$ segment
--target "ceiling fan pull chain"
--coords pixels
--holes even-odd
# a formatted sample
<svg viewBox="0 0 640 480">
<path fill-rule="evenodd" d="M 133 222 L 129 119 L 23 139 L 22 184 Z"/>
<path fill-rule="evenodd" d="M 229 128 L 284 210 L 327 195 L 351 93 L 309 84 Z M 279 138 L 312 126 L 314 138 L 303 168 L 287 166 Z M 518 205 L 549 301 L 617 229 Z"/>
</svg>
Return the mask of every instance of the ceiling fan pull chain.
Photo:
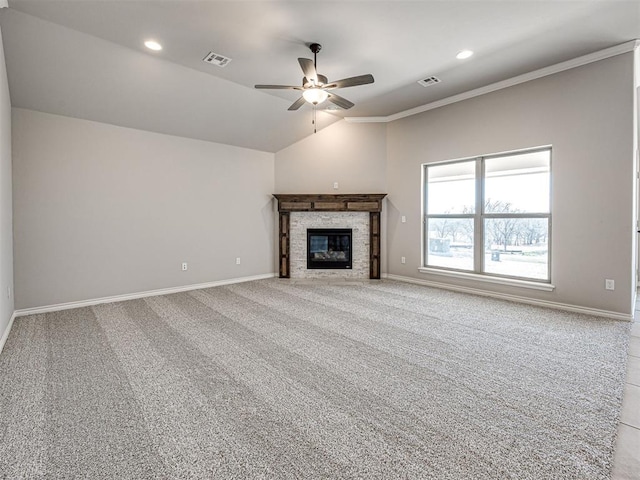
<svg viewBox="0 0 640 480">
<path fill-rule="evenodd" d="M 313 112 L 312 123 L 314 127 L 314 134 L 317 133 L 317 124 L 316 109 L 316 105 L 313 105 Z"/>
</svg>

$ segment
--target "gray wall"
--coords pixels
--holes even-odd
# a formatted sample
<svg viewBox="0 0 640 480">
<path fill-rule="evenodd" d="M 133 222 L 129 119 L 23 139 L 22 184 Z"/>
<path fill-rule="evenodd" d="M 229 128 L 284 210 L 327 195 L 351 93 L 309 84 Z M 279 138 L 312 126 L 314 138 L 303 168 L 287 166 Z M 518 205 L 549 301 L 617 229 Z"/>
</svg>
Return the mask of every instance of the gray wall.
<svg viewBox="0 0 640 480">
<path fill-rule="evenodd" d="M 0 31 L 0 339 L 4 333 L 14 310 L 13 292 L 10 296 L 7 289 L 13 291 L 13 238 L 12 215 L 12 159 L 11 136 L 11 108 L 2 40 Z"/>
<path fill-rule="evenodd" d="M 382 124 L 351 124 L 344 121 L 340 121 L 276 153 L 275 160 L 275 187 L 277 193 L 386 193 L 386 127 Z M 338 182 L 338 191 L 333 188 L 334 182 Z"/>
<path fill-rule="evenodd" d="M 633 54 L 618 56 L 396 121 L 388 124 L 388 272 L 393 274 L 623 313 L 632 313 L 635 262 L 634 187 L 635 166 L 633 144 Z M 419 273 L 421 254 L 421 164 L 552 144 L 552 281 L 556 286 L 555 291 L 547 293 L 517 288 L 492 286 Z M 616 291 L 604 291 L 604 278 L 615 279 Z M 407 215 L 407 224 L 398 222 L 401 215 Z M 406 266 L 400 263 L 400 256 L 407 256 Z"/>
<path fill-rule="evenodd" d="M 274 154 L 148 132 L 15 108 L 13 112 L 13 128 L 16 308 L 21 309 L 144 291 L 273 273 L 273 212 L 271 195 L 274 187 Z M 189 262 L 188 272 L 181 271 L 181 262 Z M 241 265 L 235 265 L 235 257 L 241 257 Z"/>
</svg>

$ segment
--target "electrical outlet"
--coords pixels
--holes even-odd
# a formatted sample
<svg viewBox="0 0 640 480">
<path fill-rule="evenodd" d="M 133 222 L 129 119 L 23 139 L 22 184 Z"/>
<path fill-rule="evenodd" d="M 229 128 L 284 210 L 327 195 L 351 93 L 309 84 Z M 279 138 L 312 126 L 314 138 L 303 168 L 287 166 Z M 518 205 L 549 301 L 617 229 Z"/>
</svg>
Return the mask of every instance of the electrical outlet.
<svg viewBox="0 0 640 480">
<path fill-rule="evenodd" d="M 188 270 L 188 266 L 187 262 L 183 262 L 182 265 L 182 271 L 186 271 Z"/>
<path fill-rule="evenodd" d="M 402 264 L 406 264 L 406 257 L 402 256 L 401 258 L 401 262 Z"/>
<path fill-rule="evenodd" d="M 236 257 L 236 265 L 240 265 L 241 263 L 241 259 L 240 257 Z"/>
<path fill-rule="evenodd" d="M 406 216 L 402 216 L 401 219 L 401 223 L 406 223 Z"/>
<path fill-rule="evenodd" d="M 605 282 L 605 289 L 608 290 L 615 290 L 615 283 L 613 279 L 606 279 Z"/>
<path fill-rule="evenodd" d="M 339 187 L 339 186 L 338 182 L 334 182 L 333 184 L 333 188 L 337 190 Z"/>
</svg>

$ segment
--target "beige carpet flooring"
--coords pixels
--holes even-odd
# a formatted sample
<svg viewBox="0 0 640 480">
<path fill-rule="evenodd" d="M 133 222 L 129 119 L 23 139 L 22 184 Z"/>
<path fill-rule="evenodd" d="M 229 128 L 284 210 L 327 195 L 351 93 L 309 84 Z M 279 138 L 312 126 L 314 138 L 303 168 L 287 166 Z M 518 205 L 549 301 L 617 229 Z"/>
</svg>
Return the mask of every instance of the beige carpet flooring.
<svg viewBox="0 0 640 480">
<path fill-rule="evenodd" d="M 17 318 L 0 359 L 0 478 L 85 478 L 348 479 L 607 479 L 610 471 L 623 390 L 629 323 L 551 310 L 390 281 L 337 285 L 307 285 L 273 279 Z"/>
</svg>

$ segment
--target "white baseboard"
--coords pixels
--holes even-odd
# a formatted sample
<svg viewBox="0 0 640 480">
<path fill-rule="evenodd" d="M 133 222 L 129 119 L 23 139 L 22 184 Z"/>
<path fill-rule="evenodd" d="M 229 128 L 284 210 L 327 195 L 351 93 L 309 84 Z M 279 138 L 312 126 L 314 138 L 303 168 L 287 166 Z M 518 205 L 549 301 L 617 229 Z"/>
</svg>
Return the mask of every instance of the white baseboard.
<svg viewBox="0 0 640 480">
<path fill-rule="evenodd" d="M 271 273 L 258 275 L 176 287 L 134 293 L 45 306 L 15 310 L 0 340 L 0 353 L 16 317 L 84 307 L 95 305 L 169 294 L 264 279 L 277 277 L 278 273 Z M 382 273 L 380 278 L 399 281 L 477 295 L 490 297 L 532 305 L 627 321 L 633 321 L 633 315 L 598 309 L 524 297 L 515 295 L 499 293 L 473 288 L 453 285 L 391 274 Z"/>
<path fill-rule="evenodd" d="M 7 340 L 14 321 L 17 316 L 16 312 L 14 311 L 3 333 L 1 338 L 0 339 L 0 353 L 1 353 Z"/>
<path fill-rule="evenodd" d="M 214 287 L 276 277 L 277 273 L 264 274 L 223 280 L 198 284 L 189 285 L 121 295 L 71 302 L 59 304 L 15 310 L 14 315 L 16 317 L 65 310 L 108 303 L 137 299 L 146 297 L 164 295 L 194 290 Z"/>
<path fill-rule="evenodd" d="M 610 311 L 597 309 L 562 303 L 536 299 L 515 295 L 494 292 L 473 288 L 453 285 L 391 274 L 387 274 L 386 278 L 399 281 L 460 292 L 489 297 L 537 306 L 550 308 L 584 314 L 609 318 L 626 321 L 633 321 L 633 315 Z"/>
</svg>

